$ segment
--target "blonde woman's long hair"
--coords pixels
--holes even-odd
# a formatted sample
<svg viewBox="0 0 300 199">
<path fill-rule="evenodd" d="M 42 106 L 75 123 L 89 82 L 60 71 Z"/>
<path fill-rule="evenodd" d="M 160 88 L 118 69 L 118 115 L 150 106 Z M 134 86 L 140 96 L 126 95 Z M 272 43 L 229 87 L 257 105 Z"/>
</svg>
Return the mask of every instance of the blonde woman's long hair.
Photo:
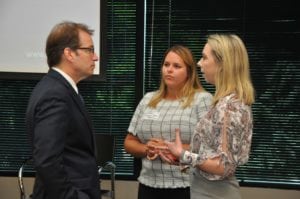
<svg viewBox="0 0 300 199">
<path fill-rule="evenodd" d="M 177 45 L 170 47 L 165 53 L 162 61 L 161 68 L 161 75 L 162 73 L 162 68 L 166 57 L 169 52 L 173 52 L 177 54 L 182 59 L 186 66 L 187 72 L 187 79 L 185 84 L 179 93 L 177 97 L 183 100 L 182 107 L 185 108 L 191 105 L 192 102 L 194 98 L 194 94 L 198 91 L 204 90 L 200 83 L 198 76 L 195 60 L 194 60 L 192 52 L 186 47 L 181 45 Z M 148 105 L 150 107 L 155 108 L 160 101 L 166 97 L 167 93 L 167 86 L 164 81 L 162 75 L 161 76 L 160 85 L 159 89 L 150 101 Z"/>
<path fill-rule="evenodd" d="M 215 94 L 213 100 L 214 105 L 223 97 L 232 93 L 235 93 L 238 99 L 244 102 L 245 104 L 250 105 L 254 102 L 254 89 L 251 80 L 249 67 L 250 67 L 247 50 L 243 42 L 237 35 L 231 34 L 214 34 L 208 36 L 207 43 L 211 47 L 214 58 L 219 67 L 218 67 L 215 79 L 215 83 L 216 89 Z"/>
</svg>

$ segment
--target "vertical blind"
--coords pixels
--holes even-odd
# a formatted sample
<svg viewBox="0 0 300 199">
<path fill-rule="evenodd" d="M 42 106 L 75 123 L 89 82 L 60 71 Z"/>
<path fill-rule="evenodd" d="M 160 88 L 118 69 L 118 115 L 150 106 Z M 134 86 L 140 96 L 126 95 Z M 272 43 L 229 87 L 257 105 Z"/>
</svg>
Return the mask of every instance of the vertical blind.
<svg viewBox="0 0 300 199">
<path fill-rule="evenodd" d="M 80 89 L 84 92 L 83 95 L 85 99 L 88 98 L 89 108 L 96 132 L 97 133 L 114 135 L 116 140 L 115 147 L 114 162 L 117 166 L 116 171 L 116 175 L 120 178 L 133 175 L 133 158 L 124 151 L 123 143 L 131 117 L 135 108 L 135 79 L 136 75 L 135 71 L 136 49 L 136 4 L 135 0 L 127 0 L 123 1 L 117 0 L 107 0 L 106 27 L 106 57 L 103 58 L 107 61 L 106 70 L 106 81 L 94 83 L 88 82 L 81 85 Z"/>
<path fill-rule="evenodd" d="M 176 44 L 184 44 L 193 51 L 196 60 L 200 59 L 201 52 L 206 40 L 206 36 L 211 33 L 234 33 L 240 36 L 244 41 L 249 53 L 252 78 L 256 92 L 256 101 L 253 106 L 254 126 L 252 148 L 249 162 L 238 169 L 237 176 L 241 185 L 250 186 L 260 186 L 290 188 L 300 188 L 300 109 L 299 105 L 300 99 L 300 56 L 296 47 L 300 42 L 300 24 L 296 1 L 290 0 L 262 1 L 251 0 L 233 1 L 218 1 L 214 0 L 206 1 L 188 0 L 184 1 L 178 0 L 161 1 L 157 0 L 148 0 L 146 15 L 145 90 L 150 91 L 158 87 L 160 80 L 160 66 L 164 51 L 170 46 Z M 214 89 L 205 83 L 201 77 L 201 82 L 206 89 L 213 93 Z M 268 14 L 267 10 L 272 10 L 272 14 Z"/>
</svg>

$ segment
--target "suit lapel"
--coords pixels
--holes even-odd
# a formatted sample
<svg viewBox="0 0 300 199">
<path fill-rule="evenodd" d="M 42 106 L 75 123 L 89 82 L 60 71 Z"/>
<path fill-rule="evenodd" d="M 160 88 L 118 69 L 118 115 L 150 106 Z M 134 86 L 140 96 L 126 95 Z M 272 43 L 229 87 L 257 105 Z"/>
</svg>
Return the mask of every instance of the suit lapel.
<svg viewBox="0 0 300 199">
<path fill-rule="evenodd" d="M 91 139 L 92 147 L 95 154 L 95 144 L 92 125 L 91 119 L 89 113 L 88 113 L 83 101 L 82 100 L 78 94 L 76 93 L 73 88 L 72 89 L 74 92 L 72 93 L 72 97 L 73 99 L 76 103 L 79 108 L 80 112 L 83 114 L 85 119 L 88 124 L 89 130 L 91 137 L 92 141 Z"/>
<path fill-rule="evenodd" d="M 95 144 L 93 134 L 93 129 L 91 119 L 89 113 L 88 113 L 86 108 L 80 97 L 76 92 L 74 89 L 66 79 L 60 74 L 57 71 L 50 69 L 48 75 L 54 78 L 55 78 L 65 86 L 68 92 L 71 96 L 73 100 L 82 114 L 83 114 L 86 122 L 87 122 L 92 141 L 92 146 L 94 150 L 92 151 L 95 151 Z"/>
</svg>

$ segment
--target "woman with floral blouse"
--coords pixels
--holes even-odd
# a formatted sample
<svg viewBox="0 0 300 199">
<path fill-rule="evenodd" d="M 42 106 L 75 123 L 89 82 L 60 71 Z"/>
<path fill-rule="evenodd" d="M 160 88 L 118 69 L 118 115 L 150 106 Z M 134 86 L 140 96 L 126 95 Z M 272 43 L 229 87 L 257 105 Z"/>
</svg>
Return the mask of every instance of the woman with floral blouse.
<svg viewBox="0 0 300 199">
<path fill-rule="evenodd" d="M 251 105 L 254 101 L 254 89 L 250 78 L 248 54 L 244 44 L 240 38 L 236 35 L 230 34 L 215 34 L 209 36 L 206 44 L 203 50 L 201 59 L 198 63 L 205 79 L 209 83 L 215 85 L 216 89 L 211 108 L 199 121 L 195 129 L 191 144 L 191 151 L 186 150 L 182 147 L 179 130 L 176 130 L 176 137 L 175 142 L 166 142 L 168 148 L 179 160 L 181 165 L 182 164 L 191 166 L 190 178 L 191 182 L 191 199 L 209 199 L 213 198 L 232 199 L 240 199 L 239 184 L 235 177 L 235 172 L 238 166 L 245 164 L 248 160 L 250 151 L 253 125 L 252 116 Z M 174 161 L 165 156 L 165 161 L 173 162 Z"/>
</svg>

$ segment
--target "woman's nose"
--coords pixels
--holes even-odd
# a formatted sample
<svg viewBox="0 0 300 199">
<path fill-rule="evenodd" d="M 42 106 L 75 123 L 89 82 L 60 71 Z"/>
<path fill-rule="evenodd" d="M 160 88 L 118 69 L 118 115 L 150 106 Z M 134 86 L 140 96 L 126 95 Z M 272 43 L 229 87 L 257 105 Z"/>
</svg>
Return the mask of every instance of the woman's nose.
<svg viewBox="0 0 300 199">
<path fill-rule="evenodd" d="M 169 72 L 173 71 L 173 66 L 169 66 L 168 68 L 167 66 L 167 71 Z"/>
<path fill-rule="evenodd" d="M 197 66 L 201 68 L 201 59 L 197 62 Z"/>
</svg>

